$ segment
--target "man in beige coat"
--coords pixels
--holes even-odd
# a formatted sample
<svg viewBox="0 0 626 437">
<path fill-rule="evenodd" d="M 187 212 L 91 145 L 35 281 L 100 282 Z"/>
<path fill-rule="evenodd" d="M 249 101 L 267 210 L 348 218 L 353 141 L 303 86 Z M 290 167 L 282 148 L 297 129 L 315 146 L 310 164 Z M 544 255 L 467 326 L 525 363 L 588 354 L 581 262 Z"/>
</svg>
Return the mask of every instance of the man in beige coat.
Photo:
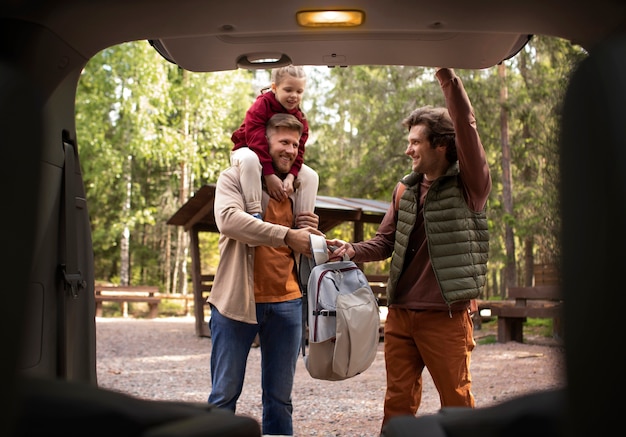
<svg viewBox="0 0 626 437">
<path fill-rule="evenodd" d="M 220 235 L 219 245 L 220 259 L 209 300 L 211 311 L 210 327 L 212 341 L 211 364 L 212 390 L 208 399 L 209 403 L 234 411 L 243 386 L 247 357 L 255 335 L 259 335 L 262 360 L 262 398 L 263 408 L 262 429 L 263 435 L 292 435 L 292 387 L 301 343 L 302 325 L 302 297 L 297 277 L 295 253 L 311 254 L 310 233 L 324 235 L 317 229 L 319 218 L 313 211 L 300 213 L 295 218 L 291 199 L 278 201 L 263 193 L 263 220 L 259 220 L 247 213 L 238 169 L 231 167 L 223 172 L 218 179 L 215 198 L 215 216 Z M 266 132 L 269 144 L 269 151 L 277 174 L 286 177 L 297 155 L 302 125 L 293 115 L 276 113 L 268 122 Z"/>
</svg>

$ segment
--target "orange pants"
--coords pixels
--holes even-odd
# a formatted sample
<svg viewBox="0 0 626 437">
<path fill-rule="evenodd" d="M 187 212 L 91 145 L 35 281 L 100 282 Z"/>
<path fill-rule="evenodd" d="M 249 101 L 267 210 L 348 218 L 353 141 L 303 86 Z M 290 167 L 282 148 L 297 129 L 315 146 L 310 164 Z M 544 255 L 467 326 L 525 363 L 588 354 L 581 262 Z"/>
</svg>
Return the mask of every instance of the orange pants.
<svg viewBox="0 0 626 437">
<path fill-rule="evenodd" d="M 439 393 L 441 406 L 460 406 L 475 407 L 475 401 L 471 389 L 470 358 L 475 345 L 472 320 L 469 311 L 452 311 L 411 310 L 399 308 L 389 308 L 384 331 L 384 345 L 387 380 L 387 387 L 384 404 L 383 426 L 392 417 L 404 415 L 415 415 L 421 402 L 422 386 L 422 371 L 427 368 Z"/>
</svg>

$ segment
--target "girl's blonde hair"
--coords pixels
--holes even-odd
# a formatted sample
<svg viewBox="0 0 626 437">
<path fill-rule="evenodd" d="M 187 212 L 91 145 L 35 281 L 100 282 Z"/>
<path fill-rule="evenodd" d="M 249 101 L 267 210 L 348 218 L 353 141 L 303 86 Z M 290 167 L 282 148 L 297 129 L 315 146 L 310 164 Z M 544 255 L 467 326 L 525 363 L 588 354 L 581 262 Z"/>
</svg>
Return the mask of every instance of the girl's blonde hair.
<svg viewBox="0 0 626 437">
<path fill-rule="evenodd" d="M 307 78 L 303 67 L 301 66 L 288 65 L 283 67 L 276 68 L 272 70 L 271 77 L 272 82 L 276 85 L 279 85 L 286 76 L 291 76 L 297 78 Z"/>
<path fill-rule="evenodd" d="M 303 67 L 301 66 L 288 65 L 288 66 L 281 67 L 272 69 L 271 74 L 271 80 L 273 84 L 277 86 L 288 76 L 306 79 L 306 75 Z M 262 88 L 261 93 L 269 91 L 273 87 L 270 85 Z"/>
</svg>

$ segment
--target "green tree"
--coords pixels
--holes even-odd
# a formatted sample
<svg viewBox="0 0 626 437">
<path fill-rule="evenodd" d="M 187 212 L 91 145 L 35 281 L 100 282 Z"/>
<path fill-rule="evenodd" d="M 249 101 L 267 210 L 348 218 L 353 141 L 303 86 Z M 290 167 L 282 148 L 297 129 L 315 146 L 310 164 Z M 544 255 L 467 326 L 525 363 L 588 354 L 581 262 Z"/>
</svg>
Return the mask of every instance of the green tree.
<svg viewBox="0 0 626 437">
<path fill-rule="evenodd" d="M 516 142 L 520 147 L 515 147 L 515 154 L 512 158 L 516 168 L 519 188 L 515 192 L 515 212 L 516 234 L 523 252 L 519 257 L 524 285 L 531 285 L 532 271 L 534 263 L 558 263 L 559 258 L 560 212 L 558 189 L 560 178 L 558 163 L 558 138 L 562 100 L 570 73 L 578 62 L 586 55 L 584 51 L 566 41 L 554 38 L 536 37 L 532 44 L 520 53 L 516 60 L 521 81 L 517 90 L 518 102 L 516 110 L 519 127 L 516 133 Z"/>
<path fill-rule="evenodd" d="M 152 83 L 165 83 L 166 70 L 151 61 L 152 53 L 145 49 L 143 45 L 134 43 L 105 50 L 91 60 L 84 70 L 76 97 L 77 131 L 91 219 L 98 277 L 119 280 L 121 271 L 121 260 L 120 247 L 123 235 L 128 235 L 129 229 L 146 224 L 154 223 L 154 205 L 136 195 L 129 199 L 128 189 L 133 180 L 140 181 L 145 192 L 156 181 L 152 176 L 156 171 L 147 176 L 143 165 L 136 169 L 138 163 L 159 161 L 151 159 L 154 154 L 158 153 L 160 141 L 159 131 L 155 127 L 168 104 L 165 94 Z"/>
<path fill-rule="evenodd" d="M 401 125 L 402 118 L 414 107 L 422 102 L 442 101 L 440 96 L 434 97 L 437 90 L 431 80 L 426 79 L 424 68 L 404 67 L 369 67 L 365 66 L 330 70 L 324 80 L 330 82 L 329 89 L 322 93 L 312 92 L 315 103 L 311 111 L 312 125 L 311 129 L 315 134 L 315 142 L 307 148 L 306 161 L 320 173 L 320 193 L 327 195 L 381 199 L 388 200 L 397 180 L 410 171 L 409 160 L 404 154 L 406 147 L 406 133 Z M 432 70 L 426 70 L 432 76 Z"/>
<path fill-rule="evenodd" d="M 170 256 L 189 245 L 183 237 L 171 238 L 171 232 L 181 233 L 182 229 L 174 229 L 164 224 L 199 186 L 215 181 L 220 170 L 228 165 L 231 132 L 240 123 L 246 108 L 252 99 L 251 75 L 244 71 L 205 74 L 184 72 L 174 65 L 166 62 L 145 42 L 133 42 L 104 50 L 90 61 L 83 72 L 76 98 L 77 128 L 82 165 L 90 212 L 97 279 L 161 285 L 168 291 L 187 282 L 185 277 L 173 285 L 172 278 L 186 261 L 186 256 Z M 127 267 L 128 279 L 122 277 L 123 267 Z"/>
<path fill-rule="evenodd" d="M 511 261 L 513 285 L 522 282 L 529 286 L 534 263 L 557 263 L 559 254 L 560 212 L 558 202 L 559 177 L 557 151 L 557 143 L 560 107 L 567 77 L 584 54 L 582 50 L 564 41 L 552 38 L 541 37 L 533 39 L 525 49 L 512 59 L 504 62 L 500 68 L 505 70 L 505 74 L 497 77 L 497 67 L 486 70 L 482 81 L 462 75 L 477 114 L 479 129 L 487 152 L 492 174 L 493 187 L 488 206 L 491 235 L 490 273 L 495 277 Z M 503 125 L 499 122 L 502 112 L 507 115 L 506 131 L 496 131 Z M 493 147 L 508 142 L 510 153 L 508 157 L 502 154 L 502 147 Z M 492 286 L 494 292 L 504 293 L 506 288 L 503 279 L 500 285 Z M 505 88 L 507 98 L 498 102 L 497 95 Z M 506 166 L 509 166 L 510 187 L 507 187 Z M 506 238 L 514 238 L 507 248 Z M 510 206 L 506 207 L 508 195 Z"/>
<path fill-rule="evenodd" d="M 190 73 L 164 61 L 145 41 L 109 48 L 93 58 L 85 68 L 76 99 L 78 141 L 92 223 L 97 278 L 120 282 L 127 267 L 128 281 L 160 285 L 167 291 L 184 291 L 187 283 L 188 238 L 183 229 L 166 225 L 167 220 L 204 184 L 215 182 L 220 171 L 229 166 L 230 137 L 261 88 L 269 84 L 269 73 L 264 70 L 253 73 L 242 70 L 212 73 Z M 491 236 L 490 253 L 490 289 L 503 290 L 502 270 L 509 258 L 514 258 L 515 272 L 528 283 L 528 272 L 534 262 L 550 263 L 558 260 L 560 220 L 557 190 L 559 181 L 557 143 L 560 108 L 565 83 L 574 66 L 586 54 L 579 48 L 553 38 L 536 38 L 515 57 L 498 67 L 481 70 L 457 70 L 470 96 L 492 174 L 493 188 L 488 203 Z M 311 128 L 304 161 L 320 173 L 320 195 L 389 200 L 396 182 L 410 170 L 410 160 L 405 156 L 406 132 L 400 123 L 416 106 L 445 104 L 432 68 L 387 66 L 358 66 L 332 69 L 307 67 L 308 78 L 304 106 Z M 204 250 L 203 269 L 216 263 L 213 252 Z M 348 226 L 333 230 L 330 235 L 351 239 Z M 377 226 L 366 226 L 365 238 L 371 237 Z M 370 272 L 379 273 L 387 264 L 372 265 Z M 507 246 L 507 228 L 516 240 Z M 215 244 L 216 236 L 209 237 L 202 244 Z M 501 90 L 507 90 L 507 100 L 501 99 Z M 502 142 L 508 144 L 510 152 L 503 152 Z M 506 125 L 500 122 L 506 113 Z"/>
</svg>

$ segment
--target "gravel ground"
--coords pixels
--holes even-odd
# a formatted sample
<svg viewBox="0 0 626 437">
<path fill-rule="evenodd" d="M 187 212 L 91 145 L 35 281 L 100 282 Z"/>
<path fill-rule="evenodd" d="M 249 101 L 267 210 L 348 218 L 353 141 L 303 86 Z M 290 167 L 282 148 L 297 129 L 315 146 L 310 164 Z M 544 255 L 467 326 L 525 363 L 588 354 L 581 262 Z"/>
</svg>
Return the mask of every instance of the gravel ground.
<svg viewBox="0 0 626 437">
<path fill-rule="evenodd" d="M 97 366 L 98 382 L 101 387 L 148 399 L 205 402 L 210 391 L 210 339 L 195 336 L 193 317 L 151 319 L 113 318 L 97 318 Z M 376 360 L 367 371 L 348 380 L 335 382 L 320 381 L 310 377 L 301 358 L 298 364 L 293 396 L 295 436 L 379 436 L 385 387 L 385 376 L 383 346 L 381 342 Z M 565 372 L 563 348 L 553 339 L 528 336 L 524 344 L 512 342 L 504 344 L 478 344 L 472 356 L 473 391 L 477 407 L 486 407 L 528 393 L 564 386 Z M 258 420 L 261 416 L 260 391 L 260 350 L 253 347 L 250 354 L 244 390 L 238 404 L 237 414 L 250 416 Z M 424 372 L 425 385 L 419 415 L 434 413 L 440 408 L 438 396 L 428 372 Z M 474 332 L 477 339 L 495 333 L 484 328 Z"/>
</svg>

